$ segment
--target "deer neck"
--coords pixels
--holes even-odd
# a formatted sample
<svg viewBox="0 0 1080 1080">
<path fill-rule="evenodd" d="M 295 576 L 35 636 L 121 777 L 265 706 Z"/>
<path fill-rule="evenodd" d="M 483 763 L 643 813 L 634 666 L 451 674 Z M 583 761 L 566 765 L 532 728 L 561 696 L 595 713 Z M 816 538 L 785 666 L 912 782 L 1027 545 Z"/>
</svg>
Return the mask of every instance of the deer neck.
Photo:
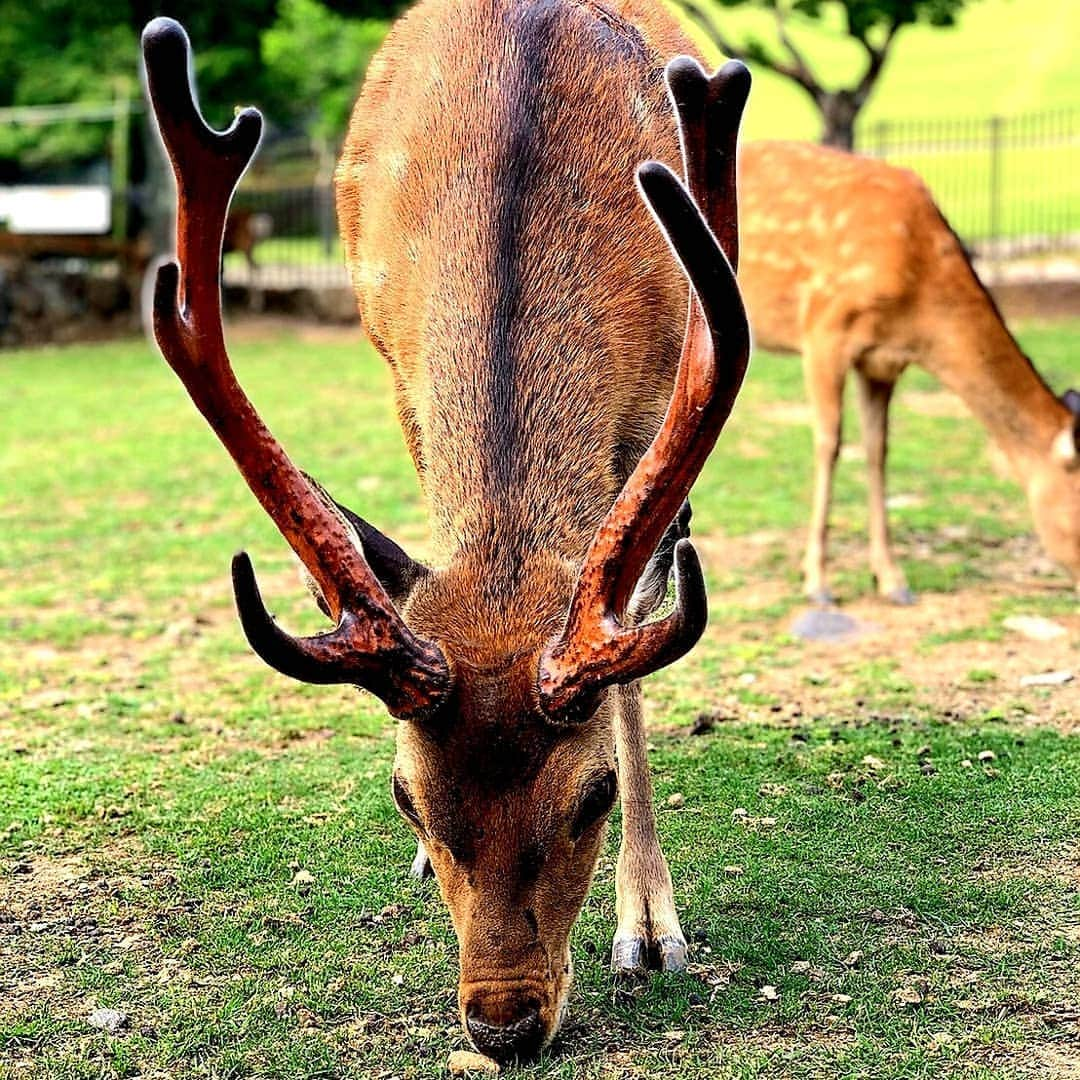
<svg viewBox="0 0 1080 1080">
<path fill-rule="evenodd" d="M 963 400 L 1019 472 L 1035 461 L 1046 459 L 1056 438 L 1069 421 L 1068 409 L 1054 395 L 1007 329 L 995 303 L 969 267 L 965 267 L 966 275 L 959 288 L 940 290 L 938 302 L 930 307 L 935 310 L 937 326 L 928 328 L 928 336 L 936 343 L 926 354 L 926 367 Z"/>
</svg>

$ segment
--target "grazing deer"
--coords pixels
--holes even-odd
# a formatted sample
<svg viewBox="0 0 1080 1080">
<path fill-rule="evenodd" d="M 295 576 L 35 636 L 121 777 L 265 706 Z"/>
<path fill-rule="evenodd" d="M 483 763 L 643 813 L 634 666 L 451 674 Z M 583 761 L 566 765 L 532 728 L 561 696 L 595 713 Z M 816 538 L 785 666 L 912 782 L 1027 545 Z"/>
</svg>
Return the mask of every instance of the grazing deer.
<svg viewBox="0 0 1080 1080">
<path fill-rule="evenodd" d="M 151 22 L 143 37 L 150 96 L 178 184 L 178 261 L 159 272 L 155 329 L 162 352 L 305 567 L 334 629 L 312 638 L 292 638 L 267 614 L 247 554 L 235 556 L 233 580 L 242 625 L 254 650 L 278 671 L 309 682 L 354 684 L 377 695 L 399 720 L 392 798 L 418 836 L 417 870 L 430 861 L 460 942 L 459 1002 L 464 1027 L 479 1050 L 499 1059 L 533 1056 L 558 1029 L 571 979 L 569 934 L 590 883 L 617 790 L 623 807 L 613 964 L 622 973 L 685 967 L 685 946 L 652 811 L 639 679 L 684 655 L 704 630 L 706 607 L 701 568 L 688 538 L 688 493 L 733 405 L 749 358 L 748 327 L 732 269 L 737 257 L 734 146 L 750 77 L 733 63 L 710 78 L 687 56 L 666 60 L 688 48 L 669 16 L 643 0 L 424 0 L 397 23 L 369 70 L 337 174 L 338 209 L 365 330 L 393 370 L 399 417 L 426 496 L 443 566 L 422 566 L 294 466 L 262 423 L 232 374 L 222 332 L 218 275 L 221 232 L 232 190 L 257 148 L 261 117 L 247 109 L 224 134 L 207 129 L 194 103 L 186 35 L 169 19 Z M 673 569 L 674 610 L 655 618 Z M 685 165 L 688 187 L 652 158 Z"/>
<path fill-rule="evenodd" d="M 870 562 L 880 593 L 900 604 L 914 599 L 889 545 L 885 500 L 887 412 L 894 385 L 909 363 L 921 365 L 962 398 L 1001 448 L 1026 491 L 1038 533 L 1047 553 L 1080 579 L 1080 396 L 1071 390 L 1060 400 L 1051 392 L 1008 331 L 994 303 L 923 183 L 911 172 L 871 159 L 807 144 L 764 142 L 746 145 L 740 152 L 740 226 L 744 253 L 740 282 L 758 345 L 801 352 L 815 435 L 815 485 L 805 561 L 805 591 L 815 601 L 829 600 L 825 574 L 827 521 L 833 472 L 840 444 L 843 388 L 850 369 L 856 372 L 869 479 Z"/>
</svg>

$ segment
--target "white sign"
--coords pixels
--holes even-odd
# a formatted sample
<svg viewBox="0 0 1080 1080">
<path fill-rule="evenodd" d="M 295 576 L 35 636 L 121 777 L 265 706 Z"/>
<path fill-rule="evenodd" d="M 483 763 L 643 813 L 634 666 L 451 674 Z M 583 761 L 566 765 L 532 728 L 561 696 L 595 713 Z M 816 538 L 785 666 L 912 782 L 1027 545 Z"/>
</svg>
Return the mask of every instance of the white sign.
<svg viewBox="0 0 1080 1080">
<path fill-rule="evenodd" d="M 107 186 L 28 185 L 0 188 L 0 219 L 11 233 L 94 235 L 109 233 L 111 225 L 111 192 Z"/>
</svg>

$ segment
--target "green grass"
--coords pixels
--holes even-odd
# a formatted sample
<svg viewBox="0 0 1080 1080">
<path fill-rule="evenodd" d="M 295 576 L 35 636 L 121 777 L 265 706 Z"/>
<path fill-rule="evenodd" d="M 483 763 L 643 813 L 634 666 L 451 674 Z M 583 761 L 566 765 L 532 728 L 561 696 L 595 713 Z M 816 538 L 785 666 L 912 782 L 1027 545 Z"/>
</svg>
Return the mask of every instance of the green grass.
<svg viewBox="0 0 1080 1080">
<path fill-rule="evenodd" d="M 973 0 L 962 13 L 955 28 L 939 29 L 923 25 L 904 28 L 895 41 L 887 65 L 861 118 L 870 126 L 882 120 L 925 120 L 1015 115 L 1080 107 L 1080 70 L 1075 62 L 1073 44 L 1080 35 L 1080 7 L 1068 0 Z M 767 70 L 754 69 L 754 87 L 743 127 L 748 138 L 818 138 L 818 113 L 807 95 L 793 83 Z M 828 87 L 848 85 L 866 64 L 860 46 L 844 34 L 838 19 L 818 22 L 795 16 L 790 19 L 790 34 Z M 752 35 L 771 47 L 776 44 L 772 15 L 749 6 L 728 9 L 713 1 L 712 11 L 728 36 L 739 42 Z M 690 31 L 712 60 L 719 58 L 717 51 L 691 26 Z"/>
<path fill-rule="evenodd" d="M 1080 6 L 1067 0 L 979 0 L 968 5 L 955 28 L 907 27 L 898 35 L 886 67 L 858 123 L 859 148 L 920 173 L 956 229 L 969 243 L 987 238 L 1080 232 L 1080 72 L 1070 44 L 1080 38 Z M 807 95 L 793 82 L 755 65 L 753 88 L 742 129 L 744 138 L 818 139 L 820 116 Z M 837 19 L 819 23 L 793 15 L 790 33 L 826 86 L 853 85 L 866 62 L 861 48 L 844 34 Z M 728 9 L 715 2 L 711 7 L 718 23 L 736 43 L 755 37 L 779 52 L 771 15 L 750 6 Z M 992 116 L 1012 118 L 1044 113 L 1042 121 L 1006 125 L 1001 131 L 1000 204 L 996 220 L 991 211 L 990 133 L 986 121 Z M 720 56 L 696 26 L 687 24 L 691 33 L 714 63 Z M 913 121 L 956 125 L 898 133 L 897 124 Z"/>
<path fill-rule="evenodd" d="M 442 1077 L 447 1052 L 464 1044 L 455 1016 L 456 941 L 434 889 L 405 878 L 412 844 L 388 797 L 392 726 L 379 706 L 346 690 L 295 685 L 264 669 L 248 652 L 230 609 L 227 560 L 240 545 L 252 551 L 272 604 L 292 629 L 319 627 L 284 548 L 166 367 L 139 342 L 0 355 L 6 414 L 0 454 L 0 1002 L 0 1075 L 35 1077 Z M 1063 1061 L 1075 1068 L 1080 786 L 1074 688 L 1018 690 L 1016 644 L 1000 626 L 1008 613 L 1036 611 L 1070 627 L 1061 655 L 1075 663 L 1080 621 L 1061 577 L 1028 595 L 1005 568 L 1033 555 L 1022 498 L 983 464 L 984 434 L 971 422 L 896 404 L 891 491 L 912 496 L 892 513 L 900 553 L 924 603 L 900 615 L 875 604 L 863 555 L 864 491 L 858 462 L 841 462 L 835 520 L 837 583 L 854 607 L 899 636 L 840 651 L 802 645 L 787 632 L 797 601 L 797 546 L 807 509 L 809 428 L 777 416 L 802 401 L 798 362 L 759 354 L 733 421 L 695 491 L 695 525 L 710 577 L 711 629 L 691 657 L 649 682 L 652 756 L 662 834 L 693 956 L 690 974 L 615 988 L 605 967 L 614 920 L 614 830 L 573 941 L 578 976 L 565 1031 L 550 1056 L 519 1075 L 561 1077 L 999 1078 L 1049 1074 Z M 415 552 L 425 552 L 424 512 L 390 404 L 387 372 L 362 343 L 247 335 L 232 350 L 241 379 L 297 461 Z M 1029 328 L 1022 340 L 1057 387 L 1077 380 L 1078 323 Z M 97 1005 L 122 1009 L 129 1023 L 112 1037 L 85 1022 Z M 289 884 L 298 866 L 316 877 L 309 892 Z M 917 371 L 904 385 L 928 394 L 934 385 Z M 714 718 L 707 734 L 685 735 L 699 715 Z"/>
</svg>

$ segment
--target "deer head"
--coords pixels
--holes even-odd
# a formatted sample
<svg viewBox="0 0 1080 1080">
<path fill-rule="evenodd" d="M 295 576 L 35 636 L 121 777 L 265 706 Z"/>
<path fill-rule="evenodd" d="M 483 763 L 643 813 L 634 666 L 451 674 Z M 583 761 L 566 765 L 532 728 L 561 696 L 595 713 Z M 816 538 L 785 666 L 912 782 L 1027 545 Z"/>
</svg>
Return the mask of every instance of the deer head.
<svg viewBox="0 0 1080 1080">
<path fill-rule="evenodd" d="M 1062 396 L 1055 412 L 1059 426 L 1048 453 L 1027 462 L 1020 472 L 1019 478 L 1026 488 L 1036 530 L 1046 552 L 1066 569 L 1080 590 L 1080 392 L 1070 388 Z"/>
<path fill-rule="evenodd" d="M 176 22 L 158 18 L 145 29 L 143 43 L 150 98 L 177 179 L 177 262 L 160 270 L 155 300 L 155 333 L 163 354 L 308 572 L 320 606 L 335 626 L 316 637 L 294 638 L 277 625 L 262 602 L 249 557 L 241 552 L 233 561 L 233 583 L 242 626 L 253 649 L 276 670 L 306 682 L 351 684 L 375 694 L 400 721 L 392 788 L 394 801 L 427 850 L 461 945 L 460 1003 L 464 1025 L 480 1049 L 496 1057 L 530 1056 L 557 1031 L 572 974 L 567 940 L 591 880 L 616 792 L 610 688 L 641 678 L 685 654 L 703 632 L 707 609 L 701 567 L 688 539 L 676 539 L 686 518 L 680 510 L 732 407 L 749 359 L 748 330 L 732 267 L 736 260 L 735 139 L 749 81 L 744 67 L 732 63 L 710 78 L 688 57 L 670 63 L 666 77 L 678 118 L 689 189 L 665 166 L 652 161 L 638 168 L 637 187 L 691 283 L 688 321 L 673 392 L 663 425 L 599 527 L 583 564 L 574 565 L 543 551 L 514 551 L 511 571 L 496 574 L 464 552 L 439 569 L 426 568 L 328 494 L 293 464 L 259 418 L 231 372 L 221 324 L 219 265 L 222 232 L 231 195 L 260 139 L 261 117 L 249 108 L 222 134 L 207 128 L 194 101 L 187 36 Z M 676 599 L 669 615 L 642 623 L 664 588 L 673 561 Z"/>
</svg>

